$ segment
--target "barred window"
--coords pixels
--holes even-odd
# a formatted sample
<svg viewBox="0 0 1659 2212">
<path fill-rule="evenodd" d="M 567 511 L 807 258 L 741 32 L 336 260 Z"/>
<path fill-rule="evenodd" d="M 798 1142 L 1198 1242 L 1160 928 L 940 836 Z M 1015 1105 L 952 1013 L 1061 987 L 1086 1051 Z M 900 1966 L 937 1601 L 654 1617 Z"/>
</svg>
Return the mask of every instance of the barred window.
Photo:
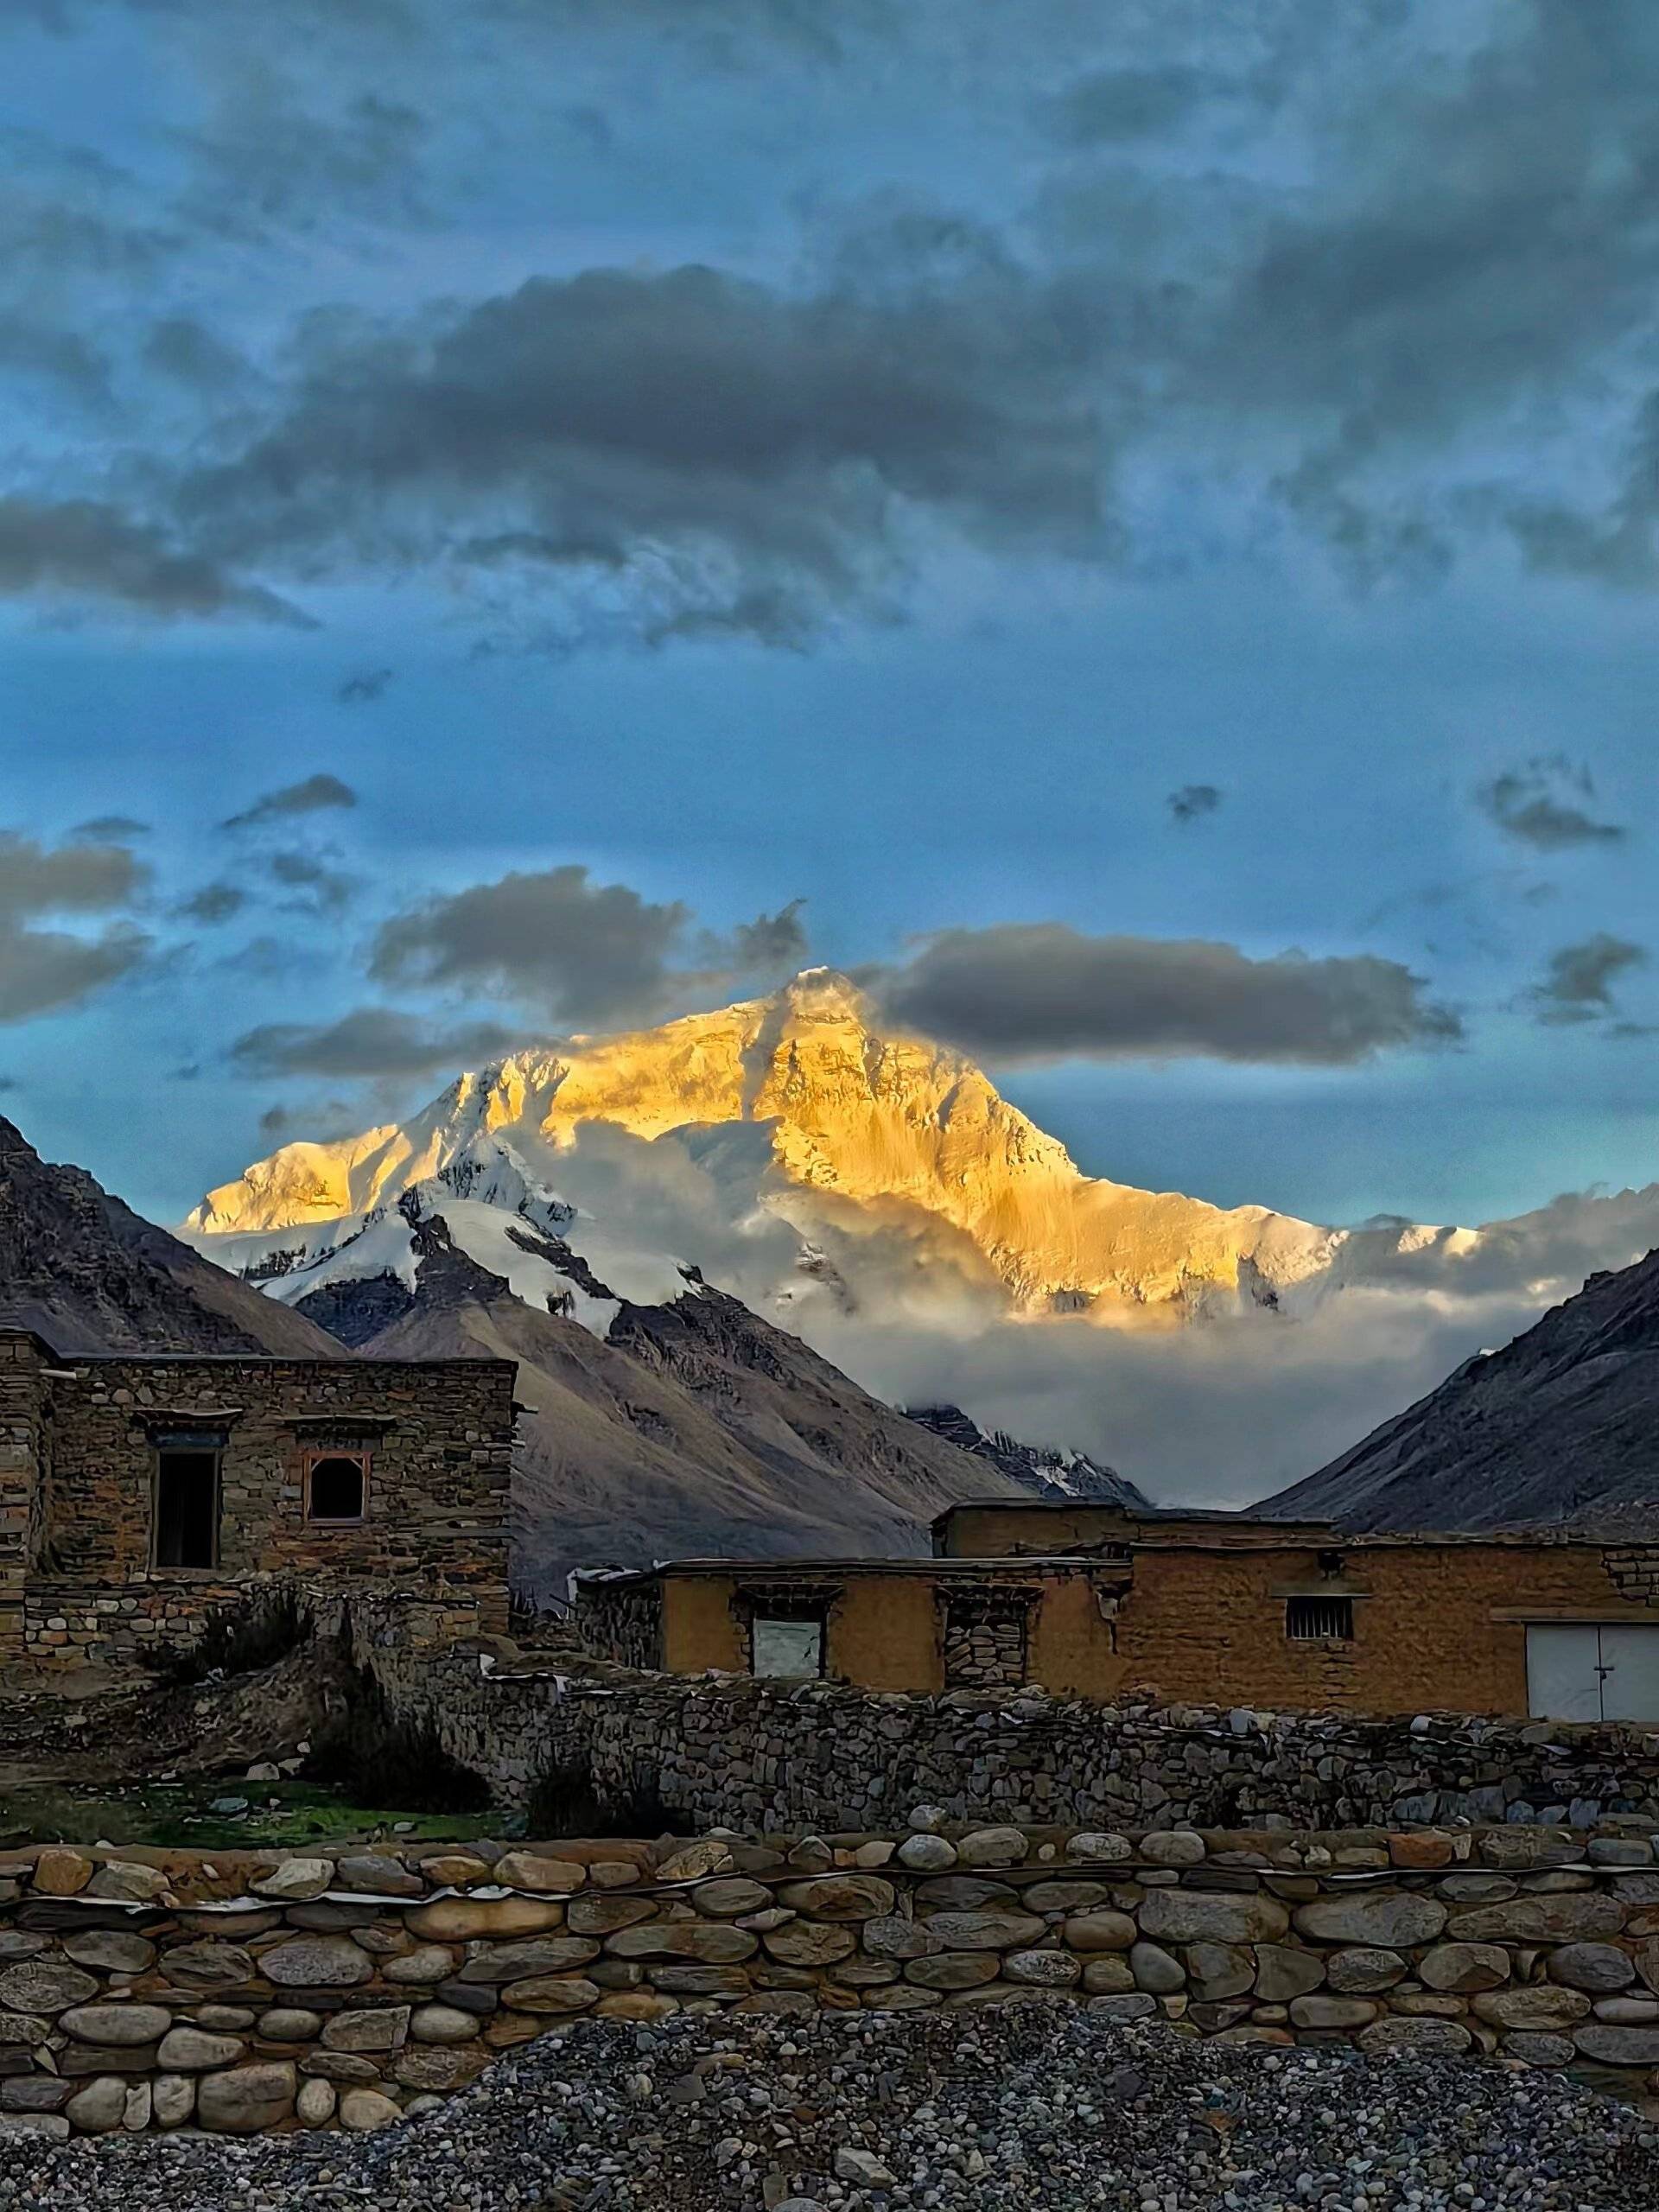
<svg viewBox="0 0 1659 2212">
<path fill-rule="evenodd" d="M 1286 1635 L 1293 1641 L 1354 1640 L 1353 1599 L 1348 1597 L 1293 1596 L 1287 1600 Z"/>
</svg>

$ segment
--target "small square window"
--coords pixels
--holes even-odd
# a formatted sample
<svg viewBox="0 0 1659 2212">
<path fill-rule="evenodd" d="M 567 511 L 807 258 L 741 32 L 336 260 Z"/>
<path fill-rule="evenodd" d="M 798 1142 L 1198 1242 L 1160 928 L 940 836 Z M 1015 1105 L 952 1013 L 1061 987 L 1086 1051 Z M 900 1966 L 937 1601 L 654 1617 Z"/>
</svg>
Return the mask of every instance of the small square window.
<svg viewBox="0 0 1659 2212">
<path fill-rule="evenodd" d="M 823 1676 L 823 1623 L 821 1618 L 782 1618 L 756 1616 L 751 1624 L 751 1669 L 754 1675 L 788 1678 Z"/>
<path fill-rule="evenodd" d="M 1354 1637 L 1353 1599 L 1348 1597 L 1296 1596 L 1287 1599 L 1286 1634 L 1293 1641 L 1352 1641 Z"/>
<path fill-rule="evenodd" d="M 319 1452 L 308 1459 L 305 1475 L 305 1509 L 307 1522 L 325 1525 L 339 1525 L 362 1522 L 365 1516 L 368 1464 L 367 1453 Z"/>
</svg>

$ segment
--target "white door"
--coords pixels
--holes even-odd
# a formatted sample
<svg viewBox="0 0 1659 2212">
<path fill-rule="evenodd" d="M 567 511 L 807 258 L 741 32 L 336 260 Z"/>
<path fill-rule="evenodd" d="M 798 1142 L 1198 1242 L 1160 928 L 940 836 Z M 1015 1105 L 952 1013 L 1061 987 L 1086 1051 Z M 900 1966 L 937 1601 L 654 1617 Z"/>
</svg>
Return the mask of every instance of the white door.
<svg viewBox="0 0 1659 2212">
<path fill-rule="evenodd" d="M 1596 1624 L 1529 1624 L 1526 1631 L 1529 1713 L 1535 1716 L 1573 1722 L 1594 1722 L 1603 1718 L 1599 1632 Z"/>
<path fill-rule="evenodd" d="M 1600 1627 L 1600 1662 L 1603 1682 L 1603 1715 L 1606 1719 L 1645 1722 L 1659 1720 L 1659 1626 L 1618 1624 Z"/>
<path fill-rule="evenodd" d="M 1573 1722 L 1659 1720 L 1659 1624 L 1529 1624 L 1527 1632 L 1529 1707 L 1532 1715 Z"/>
</svg>

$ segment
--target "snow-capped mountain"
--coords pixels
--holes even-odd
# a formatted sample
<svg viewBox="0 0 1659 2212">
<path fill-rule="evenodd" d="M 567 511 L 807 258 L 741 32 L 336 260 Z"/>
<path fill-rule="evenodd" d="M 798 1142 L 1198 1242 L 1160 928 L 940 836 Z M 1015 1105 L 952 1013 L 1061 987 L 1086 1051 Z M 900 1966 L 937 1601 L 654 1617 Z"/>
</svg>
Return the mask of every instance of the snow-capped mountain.
<svg viewBox="0 0 1659 2212">
<path fill-rule="evenodd" d="M 416 1115 L 337 1141 L 289 1144 L 202 1198 L 181 1232 L 198 1249 L 321 1325 L 363 1340 L 395 1323 L 420 1284 L 422 1236 L 436 1233 L 526 1310 L 613 1347 L 639 1312 L 685 1313 L 717 1294 L 808 1346 L 890 1402 L 963 1407 L 980 1430 L 1028 1437 L 1043 1453 L 1090 1453 L 1164 1500 L 1235 1504 L 1303 1476 L 1484 1344 L 1505 1340 L 1599 1268 L 1624 1266 L 1659 1241 L 1659 1189 L 1559 1198 L 1534 1213 L 1473 1230 L 1389 1220 L 1352 1229 L 1319 1225 L 1264 1206 L 1223 1207 L 1090 1176 L 960 1054 L 885 1026 L 845 976 L 813 969 L 774 995 L 626 1035 L 564 1040 L 460 1077 Z M 950 1481 L 986 1456 L 952 1453 Z"/>
<path fill-rule="evenodd" d="M 875 1240 L 880 1276 L 895 1239 L 912 1244 L 951 1284 L 1028 1316 L 1084 1313 L 1104 1321 L 1241 1304 L 1273 1306 L 1351 1267 L 1351 1246 L 1412 1251 L 1462 1233 L 1429 1230 L 1332 1230 L 1257 1205 L 1225 1210 L 1173 1192 L 1153 1192 L 1082 1174 L 1063 1147 L 1001 1097 L 982 1071 L 948 1049 L 875 1027 L 868 1002 L 844 976 L 810 970 L 776 995 L 631 1034 L 516 1056 L 458 1080 L 413 1118 L 328 1144 L 291 1143 L 205 1198 L 185 1225 L 232 1266 L 296 1267 L 321 1244 L 260 1243 L 303 1226 L 340 1249 L 406 1192 L 429 1184 L 477 1206 L 524 1213 L 565 1230 L 582 1214 L 578 1247 L 605 1273 L 595 1243 L 613 1235 L 613 1220 L 569 1196 L 590 1179 L 582 1147 L 601 1128 L 693 1161 L 728 1230 L 783 1266 L 758 1294 L 772 1305 L 856 1297 L 857 1245 Z M 650 1182 L 654 1168 L 639 1159 L 616 1179 Z"/>
</svg>

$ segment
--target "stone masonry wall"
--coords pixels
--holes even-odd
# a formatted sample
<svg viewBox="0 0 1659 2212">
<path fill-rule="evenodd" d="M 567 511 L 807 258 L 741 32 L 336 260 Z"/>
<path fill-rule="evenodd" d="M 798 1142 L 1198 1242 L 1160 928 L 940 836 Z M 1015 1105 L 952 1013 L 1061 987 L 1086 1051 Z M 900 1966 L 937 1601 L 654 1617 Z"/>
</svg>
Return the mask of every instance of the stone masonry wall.
<svg viewBox="0 0 1659 2212">
<path fill-rule="evenodd" d="M 950 1835 L 921 1808 L 902 1834 L 633 1843 L 366 1847 L 321 1856 L 85 1852 L 52 1845 L 0 1858 L 0 2130 L 58 2135 L 191 2126 L 232 2134 L 294 2127 L 376 2130 L 466 2085 L 496 2054 L 589 2015 L 651 2022 L 680 2009 L 760 2012 L 1086 2003 L 1120 2021 L 1162 2016 L 1179 2031 L 1278 2044 L 1343 2039 L 1372 2053 L 1489 2054 L 1532 2067 L 1571 2068 L 1625 2094 L 1646 2094 L 1659 2065 L 1659 1875 L 1651 1834 L 1627 1822 L 1592 1837 L 1519 1826 L 1485 1832 L 1031 1832 L 1004 1825 Z"/>
<path fill-rule="evenodd" d="M 715 1824 L 745 1829 L 880 1827 L 912 1802 L 936 1802 L 954 1820 L 1087 1824 L 1318 1827 L 1545 1821 L 1587 1825 L 1613 1812 L 1659 1817 L 1659 1735 L 1631 1726 L 1579 1727 L 1436 1716 L 1389 1721 L 1122 1700 L 1112 1706 L 1018 1691 L 959 1691 L 936 1697 L 861 1692 L 828 1683 L 775 1684 L 735 1676 L 686 1678 L 601 1670 L 587 1676 L 505 1662 L 486 1674 L 476 1654 L 415 1649 L 372 1604 L 353 1609 L 359 1660 L 378 1677 L 394 1711 L 435 1729 L 448 1751 L 487 1778 L 503 1805 L 524 1809 L 540 1783 L 566 1784 L 620 1821 L 642 1802 L 661 1806 L 686 1833 Z"/>
</svg>

